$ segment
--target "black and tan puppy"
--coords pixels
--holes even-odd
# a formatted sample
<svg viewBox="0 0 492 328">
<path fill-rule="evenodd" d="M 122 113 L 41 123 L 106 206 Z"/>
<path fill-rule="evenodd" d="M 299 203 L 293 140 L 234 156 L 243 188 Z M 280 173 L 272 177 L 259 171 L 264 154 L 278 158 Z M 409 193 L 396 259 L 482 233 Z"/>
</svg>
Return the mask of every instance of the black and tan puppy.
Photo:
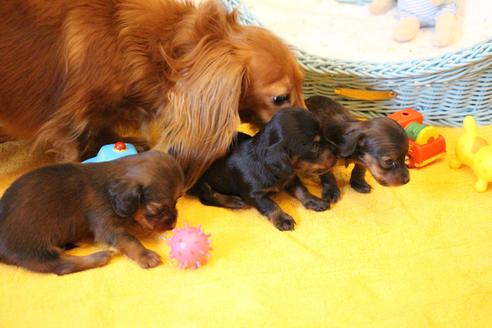
<svg viewBox="0 0 492 328">
<path fill-rule="evenodd" d="M 366 120 L 358 120 L 340 104 L 326 97 L 320 96 L 314 96 L 306 99 L 306 106 L 320 121 L 323 137 L 335 155 L 346 163 L 356 162 L 351 174 L 350 183 L 351 187 L 357 191 L 363 193 L 370 193 L 371 187 L 365 180 L 365 172 L 367 168 L 378 183 L 385 186 L 396 186 L 406 184 L 409 180 L 409 173 L 405 163 L 405 157 L 408 151 L 408 139 L 403 128 L 393 120 L 384 117 Z M 332 203 L 339 199 L 340 191 L 332 172 L 320 176 L 323 187 L 323 198 Z"/>
<path fill-rule="evenodd" d="M 311 194 L 297 177 L 296 172 L 302 171 L 312 174 L 324 174 L 333 166 L 336 159 L 326 146 L 321 137 L 321 132 L 319 124 L 313 115 L 305 109 L 288 108 L 279 112 L 253 137 L 240 133 L 235 144 L 231 148 L 226 156 L 214 162 L 190 192 L 199 197 L 203 204 L 231 208 L 241 208 L 247 205 L 253 206 L 262 214 L 268 217 L 271 222 L 280 230 L 293 230 L 295 223 L 292 217 L 282 211 L 278 205 L 268 196 L 272 193 L 277 192 L 285 188 L 288 192 L 301 201 L 306 208 L 318 211 L 327 210 L 329 203 Z"/>
<path fill-rule="evenodd" d="M 63 164 L 48 166 L 35 170 L 19 178 L 8 188 L 0 201 L 0 261 L 40 272 L 66 274 L 103 266 L 110 260 L 112 252 L 108 250 L 85 256 L 74 256 L 63 253 L 64 246 L 85 240 L 93 240 L 112 246 L 135 261 L 143 268 L 150 268 L 159 265 L 161 260 L 158 254 L 145 248 L 135 236 L 168 230 L 175 226 L 177 214 L 175 204 L 183 189 L 183 174 L 177 162 L 167 154 L 150 151 L 136 156 L 127 157 L 110 162 L 90 164 Z"/>
</svg>

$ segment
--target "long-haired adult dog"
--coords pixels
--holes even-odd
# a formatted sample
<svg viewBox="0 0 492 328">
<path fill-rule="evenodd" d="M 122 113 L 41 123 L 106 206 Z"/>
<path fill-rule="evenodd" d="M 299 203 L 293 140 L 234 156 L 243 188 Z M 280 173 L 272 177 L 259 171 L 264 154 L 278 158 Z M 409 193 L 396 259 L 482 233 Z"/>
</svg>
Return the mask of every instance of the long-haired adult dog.
<svg viewBox="0 0 492 328">
<path fill-rule="evenodd" d="M 340 104 L 327 97 L 319 96 L 313 96 L 305 100 L 307 107 L 320 121 L 323 139 L 329 144 L 332 151 L 337 157 L 346 163 L 351 162 L 355 163 L 350 179 L 350 184 L 353 189 L 362 193 L 370 193 L 371 187 L 365 180 L 365 173 L 367 168 L 378 183 L 385 186 L 395 186 L 406 184 L 409 180 L 409 173 L 405 163 L 405 158 L 408 151 L 408 139 L 402 127 L 394 121 L 388 118 L 378 118 L 366 120 L 358 120 Z M 323 198 L 335 203 L 339 198 L 340 194 L 333 172 L 328 173 L 320 176 L 323 187 Z"/>
<path fill-rule="evenodd" d="M 268 121 L 277 110 L 292 104 L 303 106 L 302 89 L 303 75 L 286 45 L 271 33 L 259 27 L 239 25 L 235 13 L 228 13 L 218 1 L 209 1 L 196 5 L 189 1 L 161 0 L 19 0 L 0 2 L 0 125 L 10 135 L 35 141 L 35 147 L 55 152 L 60 160 L 76 161 L 91 155 L 103 144 L 116 141 L 115 130 L 121 128 L 144 129 L 150 123 L 158 129 L 154 146 L 176 156 L 184 171 L 187 186 L 191 185 L 216 158 L 224 154 L 234 137 L 240 120 L 260 125 Z"/>
<path fill-rule="evenodd" d="M 321 132 L 319 124 L 311 113 L 303 109 L 289 108 L 275 114 L 270 122 L 265 125 L 256 135 L 252 137 L 245 134 L 240 134 L 238 139 L 227 155 L 214 162 L 190 192 L 199 197 L 203 204 L 231 208 L 241 208 L 247 205 L 253 206 L 262 214 L 268 217 L 272 224 L 280 230 L 294 230 L 295 220 L 286 213 L 270 198 L 270 194 L 280 191 L 285 188 L 288 192 L 301 201 L 306 208 L 318 211 L 322 211 L 328 209 L 329 203 L 309 193 L 298 177 L 296 173 L 324 174 L 331 168 L 336 160 L 321 138 Z"/>
<path fill-rule="evenodd" d="M 140 235 L 172 229 L 175 225 L 177 213 L 175 204 L 183 189 L 183 174 L 177 162 L 169 155 L 154 151 L 149 151 L 140 155 L 128 157 L 109 162 L 90 164 L 58 164 L 44 167 L 33 171 L 16 180 L 7 190 L 0 201 L 0 261 L 26 268 L 33 271 L 55 273 L 61 275 L 80 271 L 105 265 L 111 259 L 112 251 L 102 251 L 86 256 L 73 256 L 63 253 L 63 247 L 84 240 L 93 240 L 113 246 L 145 268 L 157 266 L 161 262 L 158 254 L 145 248 L 136 237 Z"/>
</svg>

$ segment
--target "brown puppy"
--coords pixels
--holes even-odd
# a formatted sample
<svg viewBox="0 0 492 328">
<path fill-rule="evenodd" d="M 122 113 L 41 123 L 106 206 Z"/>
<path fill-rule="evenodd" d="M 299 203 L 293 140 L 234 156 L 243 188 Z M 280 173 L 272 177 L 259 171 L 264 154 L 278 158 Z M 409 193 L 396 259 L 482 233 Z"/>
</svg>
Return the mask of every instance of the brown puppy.
<svg viewBox="0 0 492 328">
<path fill-rule="evenodd" d="M 115 135 L 120 128 L 135 129 L 153 136 L 149 146 L 173 153 L 182 167 L 188 188 L 214 160 L 226 152 L 236 133 L 240 120 L 262 126 L 277 110 L 291 105 L 304 106 L 302 94 L 303 75 L 287 46 L 278 38 L 263 28 L 239 25 L 235 13 L 228 13 L 218 1 L 207 1 L 195 6 L 191 1 L 159 0 L 18 0 L 0 2 L 0 124 L 5 134 L 35 141 L 35 147 L 55 153 L 60 161 L 76 161 L 94 155 L 102 144 L 114 142 L 121 138 Z M 138 140 L 145 146 L 145 140 Z"/>
<path fill-rule="evenodd" d="M 347 164 L 349 162 L 356 162 L 351 174 L 350 183 L 352 188 L 359 192 L 366 193 L 370 192 L 371 187 L 364 179 L 366 167 L 379 184 L 386 186 L 398 186 L 409 182 L 409 173 L 405 163 L 405 158 L 408 151 L 408 139 L 403 128 L 394 121 L 388 118 L 380 118 L 365 120 L 358 120 L 341 105 L 327 97 L 319 96 L 314 96 L 306 99 L 306 106 L 319 120 L 323 131 L 322 135 L 331 146 L 333 153 Z M 339 198 L 340 192 L 334 176 L 331 172 L 320 177 L 323 187 L 323 198 L 335 203 Z"/>
<path fill-rule="evenodd" d="M 110 245 L 137 262 L 143 269 L 157 266 L 161 261 L 158 254 L 143 247 L 135 236 L 168 230 L 175 226 L 177 214 L 175 204 L 183 189 L 183 177 L 181 169 L 174 159 L 167 154 L 151 151 L 142 154 L 104 163 L 86 164 L 61 164 L 44 167 L 33 171 L 16 180 L 7 190 L 0 201 L 0 261 L 26 268 L 33 271 L 56 273 L 62 275 L 102 266 L 108 263 L 112 255 L 112 251 L 102 251 L 86 256 L 73 256 L 63 253 L 63 248 L 82 240 L 93 240 Z"/>
</svg>

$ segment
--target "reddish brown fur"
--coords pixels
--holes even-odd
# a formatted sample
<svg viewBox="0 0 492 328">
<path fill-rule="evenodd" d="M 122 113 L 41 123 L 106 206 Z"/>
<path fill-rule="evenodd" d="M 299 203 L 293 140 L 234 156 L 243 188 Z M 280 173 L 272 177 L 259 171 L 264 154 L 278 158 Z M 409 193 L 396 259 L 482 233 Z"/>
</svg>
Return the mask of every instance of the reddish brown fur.
<svg viewBox="0 0 492 328">
<path fill-rule="evenodd" d="M 156 266 L 161 262 L 158 254 L 145 248 L 136 237 L 175 228 L 177 213 L 175 206 L 176 201 L 183 191 L 183 174 L 177 162 L 169 155 L 154 151 L 150 151 L 142 154 L 104 163 L 86 164 L 62 164 L 47 166 L 33 171 L 21 177 L 10 186 L 0 200 L 0 262 L 21 266 L 34 271 L 64 274 L 76 272 L 105 265 L 111 259 L 112 251 L 103 251 L 85 256 L 70 256 L 63 252 L 64 245 L 72 245 L 80 241 L 92 240 L 112 246 L 135 261 L 142 267 L 147 268 Z"/>
<path fill-rule="evenodd" d="M 227 14 L 224 8 L 212 1 L 196 6 L 188 2 L 177 2 L 170 0 L 20 0 L 0 2 L 0 114 L 0 125 L 10 135 L 35 141 L 35 147 L 53 151 L 60 160 L 76 161 L 90 154 L 104 142 L 115 142 L 114 131 L 122 127 L 147 131 L 148 123 L 158 128 L 158 136 L 153 145 L 159 149 L 173 152 L 184 169 L 187 187 L 191 185 L 214 159 L 223 154 L 230 144 L 240 120 L 263 125 L 278 109 L 291 105 L 303 105 L 302 90 L 303 75 L 288 48 L 276 37 L 262 28 L 239 26 L 235 14 Z M 272 98 L 283 94 L 290 95 L 290 100 L 280 104 L 273 104 Z"/>
</svg>

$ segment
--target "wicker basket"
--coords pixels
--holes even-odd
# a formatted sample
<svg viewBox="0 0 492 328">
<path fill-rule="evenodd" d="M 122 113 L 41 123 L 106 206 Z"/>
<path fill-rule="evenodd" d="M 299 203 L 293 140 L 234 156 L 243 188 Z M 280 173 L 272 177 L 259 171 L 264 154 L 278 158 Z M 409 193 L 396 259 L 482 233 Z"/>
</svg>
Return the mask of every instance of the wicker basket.
<svg viewBox="0 0 492 328">
<path fill-rule="evenodd" d="M 405 108 L 412 107 L 422 112 L 428 124 L 452 126 L 461 126 L 464 116 L 473 114 L 479 124 L 492 124 L 492 39 L 465 49 L 429 59 L 390 63 L 378 63 L 335 60 L 309 54 L 295 46 L 291 46 L 306 74 L 305 87 L 306 96 L 317 94 L 329 96 L 343 104 L 357 115 L 368 117 L 374 117 L 388 114 Z M 383 100 L 353 99 L 339 93 L 340 88 L 359 90 L 380 90 L 392 92 L 393 98 Z M 247 24 L 262 25 L 250 11 L 237 0 L 222 0 L 229 10 L 237 9 L 243 23 Z M 358 0 L 346 0 L 353 2 Z"/>
</svg>

